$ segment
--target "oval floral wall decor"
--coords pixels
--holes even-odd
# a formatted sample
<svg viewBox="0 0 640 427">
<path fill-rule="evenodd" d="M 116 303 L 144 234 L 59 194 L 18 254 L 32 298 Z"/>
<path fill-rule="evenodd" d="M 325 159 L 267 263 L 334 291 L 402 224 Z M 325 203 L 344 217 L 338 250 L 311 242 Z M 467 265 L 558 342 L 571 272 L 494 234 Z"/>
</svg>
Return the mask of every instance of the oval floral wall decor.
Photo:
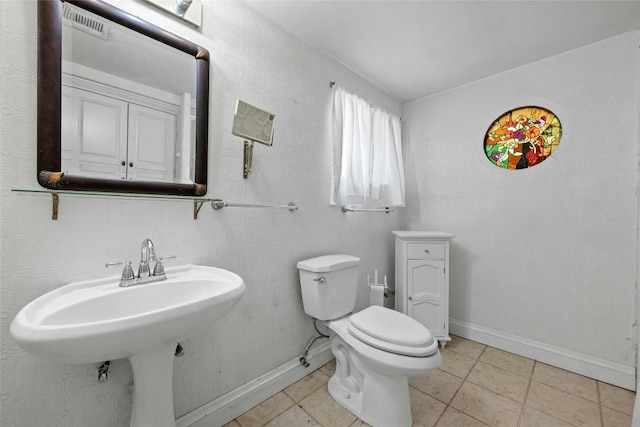
<svg viewBox="0 0 640 427">
<path fill-rule="evenodd" d="M 499 167 L 510 170 L 527 168 L 539 164 L 550 156 L 555 150 L 559 144 L 562 132 L 560 121 L 551 110 L 535 106 L 527 106 L 510 110 L 495 120 L 486 133 L 484 144 L 486 155 L 492 163 Z"/>
</svg>

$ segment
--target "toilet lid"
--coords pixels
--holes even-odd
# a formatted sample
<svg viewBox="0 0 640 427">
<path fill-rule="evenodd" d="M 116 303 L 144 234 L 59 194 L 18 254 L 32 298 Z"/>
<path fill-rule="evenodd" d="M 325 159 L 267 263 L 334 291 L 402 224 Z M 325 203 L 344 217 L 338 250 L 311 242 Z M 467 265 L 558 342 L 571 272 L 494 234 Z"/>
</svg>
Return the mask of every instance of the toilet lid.
<svg viewBox="0 0 640 427">
<path fill-rule="evenodd" d="M 437 343 L 427 328 L 416 320 L 404 314 L 379 306 L 372 306 L 351 316 L 348 328 L 349 333 L 357 339 L 382 350 L 404 355 L 425 357 L 434 354 L 437 350 Z"/>
</svg>

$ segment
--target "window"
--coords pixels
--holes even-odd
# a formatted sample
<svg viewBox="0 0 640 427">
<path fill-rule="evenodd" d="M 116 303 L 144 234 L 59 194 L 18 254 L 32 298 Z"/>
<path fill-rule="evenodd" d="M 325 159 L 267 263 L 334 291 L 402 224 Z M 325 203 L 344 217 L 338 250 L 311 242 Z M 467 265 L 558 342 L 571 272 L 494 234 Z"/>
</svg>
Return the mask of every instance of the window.
<svg viewBox="0 0 640 427">
<path fill-rule="evenodd" d="M 334 92 L 332 116 L 333 128 L 333 168 L 330 205 L 358 205 L 369 208 L 375 208 L 395 206 L 404 206 L 405 187 L 402 154 L 400 118 L 380 108 L 375 107 L 358 97 L 345 91 L 340 87 L 335 87 Z"/>
<path fill-rule="evenodd" d="M 495 165 L 501 168 L 511 170 L 528 168 L 538 164 L 547 159 L 555 150 L 559 144 L 562 132 L 560 121 L 551 110 L 535 106 L 528 106 L 514 109 L 507 112 L 494 121 L 487 131 L 484 142 L 485 152 L 489 160 Z"/>
</svg>

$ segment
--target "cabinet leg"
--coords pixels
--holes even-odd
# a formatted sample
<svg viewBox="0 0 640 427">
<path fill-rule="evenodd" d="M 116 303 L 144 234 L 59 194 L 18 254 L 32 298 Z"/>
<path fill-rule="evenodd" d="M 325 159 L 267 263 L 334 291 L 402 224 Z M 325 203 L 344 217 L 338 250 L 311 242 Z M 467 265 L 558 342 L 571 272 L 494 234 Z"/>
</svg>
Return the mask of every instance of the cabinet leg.
<svg viewBox="0 0 640 427">
<path fill-rule="evenodd" d="M 444 349 L 447 343 L 447 341 L 446 340 L 442 340 L 441 342 L 440 340 L 440 345 L 442 349 Z"/>
</svg>

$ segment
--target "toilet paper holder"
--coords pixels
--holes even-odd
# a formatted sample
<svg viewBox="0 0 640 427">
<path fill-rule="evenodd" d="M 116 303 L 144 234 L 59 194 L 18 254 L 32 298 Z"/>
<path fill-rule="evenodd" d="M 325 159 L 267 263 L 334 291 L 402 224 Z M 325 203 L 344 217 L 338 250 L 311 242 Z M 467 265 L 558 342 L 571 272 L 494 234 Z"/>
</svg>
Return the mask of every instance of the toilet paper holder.
<svg viewBox="0 0 640 427">
<path fill-rule="evenodd" d="M 378 283 L 378 269 L 374 270 L 374 281 L 375 282 L 371 283 L 369 274 L 368 276 L 367 274 L 367 283 L 369 288 L 372 289 L 375 287 L 383 287 L 384 289 L 384 298 L 388 298 L 390 294 L 391 295 L 395 295 L 395 290 L 389 288 L 386 275 L 384 275 L 384 278 L 383 283 Z"/>
</svg>

